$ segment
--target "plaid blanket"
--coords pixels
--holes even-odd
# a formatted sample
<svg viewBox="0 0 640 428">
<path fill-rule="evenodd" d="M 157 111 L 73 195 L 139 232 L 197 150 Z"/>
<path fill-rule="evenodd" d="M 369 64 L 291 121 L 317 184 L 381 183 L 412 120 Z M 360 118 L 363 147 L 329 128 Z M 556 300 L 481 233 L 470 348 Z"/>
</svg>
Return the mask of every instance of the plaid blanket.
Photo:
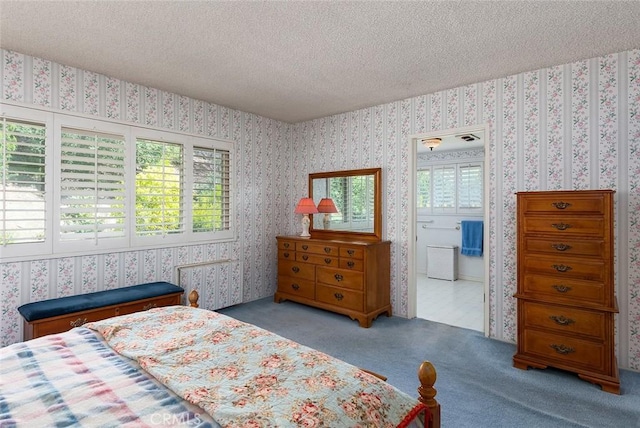
<svg viewBox="0 0 640 428">
<path fill-rule="evenodd" d="M 0 427 L 26 426 L 30 427 L 63 426 L 84 427 L 155 427 L 168 426 L 203 427 L 218 426 L 203 410 L 182 400 L 172 392 L 162 386 L 130 360 L 119 355 L 110 348 L 91 329 L 77 328 L 65 333 L 40 338 L 0 349 Z"/>
</svg>

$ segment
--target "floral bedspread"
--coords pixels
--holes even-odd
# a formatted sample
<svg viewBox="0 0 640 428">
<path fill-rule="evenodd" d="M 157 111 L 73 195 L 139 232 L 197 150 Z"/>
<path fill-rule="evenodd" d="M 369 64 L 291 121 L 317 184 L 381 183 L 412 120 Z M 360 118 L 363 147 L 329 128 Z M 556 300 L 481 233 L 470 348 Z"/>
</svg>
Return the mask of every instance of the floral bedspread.
<svg viewBox="0 0 640 428">
<path fill-rule="evenodd" d="M 91 323 L 84 325 L 101 333 L 112 348 L 123 355 L 136 360 L 142 367 L 184 399 L 203 408 L 221 425 L 227 427 L 281 427 L 294 426 L 317 427 L 405 427 L 414 419 L 424 416 L 428 411 L 422 403 L 383 381 L 349 364 L 260 328 L 215 312 L 182 306 L 170 306 Z"/>
</svg>

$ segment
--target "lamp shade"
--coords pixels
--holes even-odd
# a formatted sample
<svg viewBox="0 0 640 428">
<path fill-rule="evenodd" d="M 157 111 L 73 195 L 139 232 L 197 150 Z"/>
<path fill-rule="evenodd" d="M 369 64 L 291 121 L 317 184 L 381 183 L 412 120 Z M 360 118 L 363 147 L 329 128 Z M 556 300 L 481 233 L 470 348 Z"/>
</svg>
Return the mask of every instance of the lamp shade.
<svg viewBox="0 0 640 428">
<path fill-rule="evenodd" d="M 301 198 L 296 207 L 294 212 L 298 214 L 314 214 L 319 212 L 315 205 L 313 199 L 309 198 Z"/>
<path fill-rule="evenodd" d="M 318 212 L 321 213 L 338 213 L 338 211 L 332 199 L 328 198 L 322 198 L 319 203 L 317 207 Z"/>
</svg>

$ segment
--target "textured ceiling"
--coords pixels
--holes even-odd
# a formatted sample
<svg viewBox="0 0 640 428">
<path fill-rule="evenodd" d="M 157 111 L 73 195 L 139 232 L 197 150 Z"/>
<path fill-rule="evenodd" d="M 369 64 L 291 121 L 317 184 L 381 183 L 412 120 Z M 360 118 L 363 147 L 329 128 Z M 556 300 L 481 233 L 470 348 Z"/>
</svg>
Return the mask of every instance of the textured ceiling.
<svg viewBox="0 0 640 428">
<path fill-rule="evenodd" d="M 411 2 L 335 1 L 314 2 L 234 1 L 0 1 L 0 44 L 3 48 L 271 118 L 293 123 L 482 81 L 640 47 L 640 1 L 434 1 Z"/>
</svg>

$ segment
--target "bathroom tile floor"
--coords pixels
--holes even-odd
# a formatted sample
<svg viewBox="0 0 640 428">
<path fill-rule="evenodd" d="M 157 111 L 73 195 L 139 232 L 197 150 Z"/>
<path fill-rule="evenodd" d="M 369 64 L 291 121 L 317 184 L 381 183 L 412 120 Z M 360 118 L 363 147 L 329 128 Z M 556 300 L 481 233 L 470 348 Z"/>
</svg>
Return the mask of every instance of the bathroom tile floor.
<svg viewBox="0 0 640 428">
<path fill-rule="evenodd" d="M 429 278 L 424 274 L 417 274 L 417 317 L 446 324 L 484 332 L 484 285 L 480 282 L 461 280 L 451 281 Z"/>
</svg>

